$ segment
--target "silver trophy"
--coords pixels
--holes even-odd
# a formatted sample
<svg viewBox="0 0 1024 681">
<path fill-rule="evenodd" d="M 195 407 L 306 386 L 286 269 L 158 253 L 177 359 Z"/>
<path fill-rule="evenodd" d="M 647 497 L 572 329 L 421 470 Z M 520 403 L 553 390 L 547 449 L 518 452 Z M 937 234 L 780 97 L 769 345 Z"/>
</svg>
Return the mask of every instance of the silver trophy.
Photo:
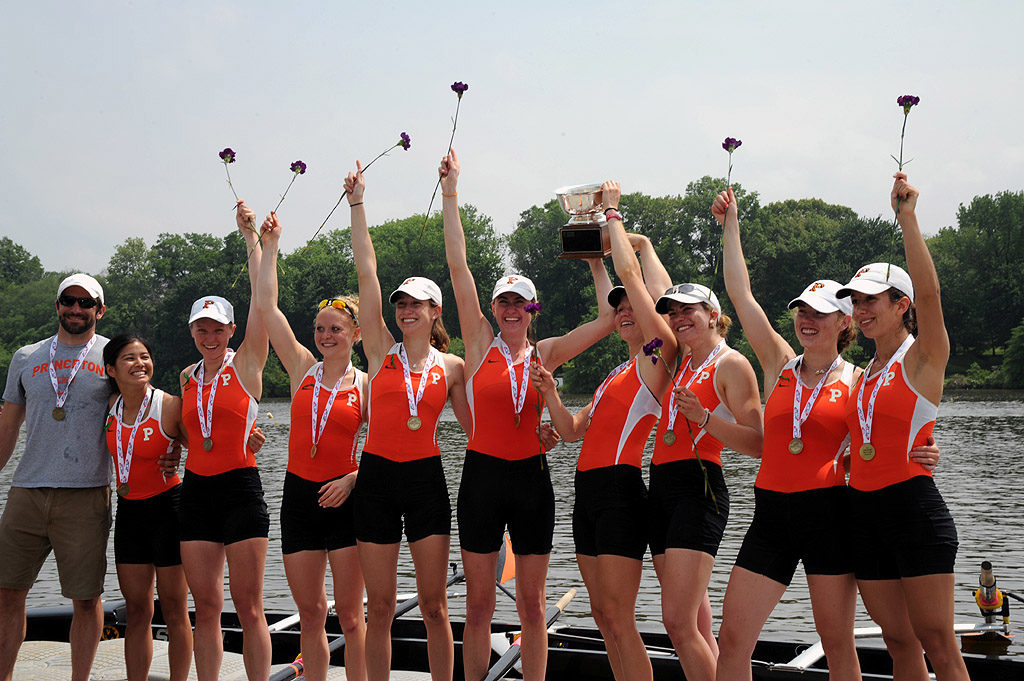
<svg viewBox="0 0 1024 681">
<path fill-rule="evenodd" d="M 611 251 L 607 223 L 603 213 L 601 183 L 561 187 L 554 192 L 562 209 L 571 216 L 567 224 L 559 229 L 562 251 L 558 257 L 562 259 L 573 259 L 603 257 L 609 255 Z"/>
</svg>

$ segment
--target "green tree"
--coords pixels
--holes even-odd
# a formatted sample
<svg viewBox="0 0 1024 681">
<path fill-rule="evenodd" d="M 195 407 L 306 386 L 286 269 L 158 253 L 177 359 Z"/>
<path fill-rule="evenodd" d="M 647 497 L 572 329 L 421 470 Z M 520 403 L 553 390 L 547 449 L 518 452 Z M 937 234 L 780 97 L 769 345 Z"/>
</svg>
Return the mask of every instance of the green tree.
<svg viewBox="0 0 1024 681">
<path fill-rule="evenodd" d="M 1002 371 L 1006 388 L 1024 388 L 1024 319 L 1013 330 L 1003 358 Z"/>
<path fill-rule="evenodd" d="M 134 332 L 148 339 L 153 339 L 154 328 L 161 300 L 161 291 L 156 285 L 156 277 L 152 259 L 152 253 L 142 238 L 132 237 L 117 247 L 107 266 L 104 289 L 108 308 L 105 318 L 105 335 L 111 336 L 124 332 Z"/>
<path fill-rule="evenodd" d="M 43 276 L 43 268 L 38 257 L 28 252 L 25 248 L 6 237 L 1 237 L 0 242 L 0 288 L 5 288 L 13 285 L 24 284 L 37 280 Z"/>
<path fill-rule="evenodd" d="M 378 275 L 385 304 L 384 317 L 393 334 L 397 334 L 393 311 L 387 301 L 390 294 L 409 276 L 423 276 L 434 280 L 441 289 L 443 301 L 442 321 L 451 336 L 461 336 L 458 323 L 458 313 L 445 255 L 441 215 L 435 212 L 423 230 L 423 215 L 417 215 L 371 227 L 370 231 L 377 257 Z M 502 239 L 495 234 L 491 219 L 469 204 L 460 208 L 467 247 L 467 261 L 476 281 L 482 308 L 486 314 L 489 310 L 490 294 L 494 281 L 503 273 L 502 252 Z M 353 269 L 349 285 L 353 291 L 356 287 L 356 275 Z"/>
</svg>

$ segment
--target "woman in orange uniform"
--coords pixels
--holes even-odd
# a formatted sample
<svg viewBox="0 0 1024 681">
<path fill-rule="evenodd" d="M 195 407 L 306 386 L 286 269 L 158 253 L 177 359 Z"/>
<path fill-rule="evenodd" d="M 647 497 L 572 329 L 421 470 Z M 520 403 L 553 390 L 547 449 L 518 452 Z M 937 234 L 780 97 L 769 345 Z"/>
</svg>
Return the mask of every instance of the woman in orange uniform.
<svg viewBox="0 0 1024 681">
<path fill-rule="evenodd" d="M 118 582 L 126 602 L 127 620 L 125 643 L 125 664 L 128 681 L 142 681 L 147 678 L 152 660 L 152 620 L 154 608 L 154 580 L 168 634 L 168 660 L 171 681 L 185 681 L 190 670 L 192 653 L 192 632 L 188 614 L 187 588 L 180 556 L 178 514 L 181 481 L 176 473 L 164 474 L 159 461 L 179 434 L 181 400 L 151 386 L 154 368 L 150 344 L 134 334 L 122 334 L 110 340 L 104 348 L 105 370 L 113 388 L 106 430 L 107 446 L 114 460 L 118 498 L 114 545 Z"/>
<path fill-rule="evenodd" d="M 202 681 L 217 679 L 223 654 L 220 620 L 223 603 L 223 572 L 226 557 L 232 601 L 243 629 L 243 658 L 249 681 L 269 677 L 271 644 L 262 602 L 263 577 L 268 543 L 269 518 L 254 454 L 247 441 L 257 417 L 258 401 L 262 393 L 262 371 L 268 355 L 268 336 L 255 304 L 250 306 L 244 339 L 235 353 L 227 346 L 236 329 L 232 304 L 217 295 L 199 298 L 190 309 L 189 329 L 203 360 L 181 371 L 183 425 L 190 444 L 181 496 L 181 554 L 187 580 L 195 605 L 194 645 L 197 676 Z M 256 233 L 249 226 L 254 215 L 240 200 L 235 217 L 249 253 L 248 265 L 251 288 L 255 291 L 261 256 Z M 262 229 L 271 227 L 269 215 Z"/>
<path fill-rule="evenodd" d="M 591 402 L 573 416 L 562 404 L 550 372 L 538 365 L 530 379 L 542 392 L 558 434 L 567 441 L 583 440 L 575 477 L 575 499 L 573 529 L 577 561 L 589 595 L 591 612 L 603 636 L 614 676 L 618 681 L 652 679 L 652 666 L 635 622 L 635 607 L 647 545 L 647 492 L 641 470 L 644 447 L 660 413 L 659 397 L 669 389 L 671 378 L 657 358 L 643 355 L 645 340 L 666 339 L 660 351 L 664 362 L 675 363 L 677 348 L 665 318 L 656 313 L 650 291 L 663 292 L 671 283 L 647 238 L 625 233 L 617 207 L 620 195 L 619 183 L 608 182 L 602 188 L 611 237 L 612 254 L 617 274 L 625 285 L 612 288 L 608 300 L 615 312 L 616 330 L 629 347 L 630 359 L 612 370 L 597 389 Z M 633 250 L 638 249 L 646 271 L 646 286 Z"/>
<path fill-rule="evenodd" d="M 368 600 L 366 655 L 368 678 L 372 681 L 385 681 L 389 676 L 391 655 L 390 628 L 396 605 L 398 556 L 403 525 L 415 567 L 419 607 L 427 630 L 429 667 L 434 681 L 450 680 L 453 674 L 453 637 L 448 617 L 446 585 L 451 523 L 451 507 L 436 436 L 439 419 L 449 396 L 456 416 L 464 428 L 468 418 L 462 359 L 447 353 L 448 337 L 441 320 L 441 291 L 433 281 L 422 277 L 409 277 L 390 295 L 402 341 L 397 343 L 385 324 L 374 250 L 367 227 L 363 199 L 365 183 L 360 162 L 355 173 L 347 175 L 345 186 L 352 211 L 352 247 L 358 275 L 363 345 L 371 378 L 368 429 L 355 490 L 355 529 Z"/>
<path fill-rule="evenodd" d="M 890 201 L 902 231 L 909 274 L 894 265 L 876 262 L 860 269 L 838 295 L 852 297 L 855 320 L 863 334 L 874 341 L 876 351 L 847 405 L 846 420 L 852 436 L 850 479 L 856 578 L 867 612 L 880 625 L 894 663 L 894 675 L 904 678 L 928 678 L 923 660 L 913 645 L 904 645 L 889 633 L 903 630 L 908 619 L 939 680 L 966 680 L 968 676 L 953 629 L 954 563 L 958 544 L 955 525 L 932 479 L 931 470 L 910 457 L 913 446 L 923 444 L 932 431 L 942 391 L 949 344 L 942 313 L 937 275 L 914 213 L 919 192 L 906 182 L 906 174 L 896 173 Z"/>
<path fill-rule="evenodd" d="M 278 304 L 277 260 L 282 227 L 274 215 L 269 229 L 263 232 L 263 253 L 257 289 L 257 304 L 274 349 L 290 379 L 292 401 L 287 466 L 281 510 L 281 542 L 286 575 L 299 612 L 304 673 L 310 681 L 326 680 L 330 660 L 325 625 L 329 607 L 324 587 L 327 563 L 331 566 L 336 610 L 345 640 L 346 678 L 362 681 L 366 678 L 364 643 L 366 627 L 363 604 L 363 581 L 355 539 L 351 495 L 357 475 L 356 448 L 361 425 L 365 418 L 366 374 L 352 366 L 352 347 L 359 339 L 358 307 L 352 298 L 338 297 L 321 300 L 313 323 L 314 342 L 324 361 L 318 363 L 311 351 L 299 343 Z"/>
<path fill-rule="evenodd" d="M 475 282 L 467 263 L 465 240 L 457 203 L 458 158 L 451 150 L 439 167 L 442 186 L 445 244 L 466 350 L 467 394 L 473 418 L 458 500 L 459 535 L 467 586 L 467 616 L 463 643 L 465 678 L 480 678 L 486 673 L 490 656 L 490 624 L 495 604 L 494 577 L 504 530 L 507 525 L 516 562 L 516 605 L 522 628 L 522 665 L 525 679 L 543 679 L 548 651 L 545 615 L 545 583 L 554 527 L 554 495 L 544 455 L 538 441 L 539 416 L 543 407 L 536 390 L 530 389 L 529 376 L 532 355 L 552 371 L 612 331 L 615 312 L 606 304 L 611 283 L 600 259 L 590 261 L 602 316 L 561 337 L 544 339 L 534 348 L 528 336 L 532 315 L 525 307 L 536 302 L 536 291 L 530 279 L 520 276 L 501 277 L 491 293 L 491 311 L 500 332 L 496 337 L 490 321 L 482 314 Z"/>
<path fill-rule="evenodd" d="M 709 681 L 715 677 L 717 651 L 701 632 L 699 623 L 708 612 L 707 586 L 729 513 L 729 498 L 720 462 L 723 446 L 755 458 L 761 455 L 762 437 L 761 409 L 755 374 L 747 359 L 727 346 L 724 338 L 732 321 L 722 313 L 717 296 L 703 284 L 687 283 L 673 286 L 656 302 L 657 313 L 666 314 L 677 345 L 689 347 L 671 387 L 662 398 L 660 417 L 650 470 L 651 551 L 661 587 L 663 620 L 688 680 Z"/>
</svg>

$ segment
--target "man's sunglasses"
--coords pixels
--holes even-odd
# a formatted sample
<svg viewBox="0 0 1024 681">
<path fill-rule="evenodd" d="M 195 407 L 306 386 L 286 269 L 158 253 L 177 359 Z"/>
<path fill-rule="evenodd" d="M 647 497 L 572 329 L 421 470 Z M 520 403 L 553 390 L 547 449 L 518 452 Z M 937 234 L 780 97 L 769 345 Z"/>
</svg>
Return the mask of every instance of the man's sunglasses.
<svg viewBox="0 0 1024 681">
<path fill-rule="evenodd" d="M 66 307 L 72 307 L 77 303 L 81 309 L 90 309 L 95 307 L 99 304 L 96 299 L 89 297 L 78 297 L 67 295 L 60 295 L 57 300 L 60 305 Z"/>
<path fill-rule="evenodd" d="M 356 324 L 358 327 L 358 320 L 355 313 L 349 305 L 344 300 L 336 298 L 331 299 L 323 299 L 318 305 L 318 311 L 329 306 L 348 313 Z"/>
</svg>

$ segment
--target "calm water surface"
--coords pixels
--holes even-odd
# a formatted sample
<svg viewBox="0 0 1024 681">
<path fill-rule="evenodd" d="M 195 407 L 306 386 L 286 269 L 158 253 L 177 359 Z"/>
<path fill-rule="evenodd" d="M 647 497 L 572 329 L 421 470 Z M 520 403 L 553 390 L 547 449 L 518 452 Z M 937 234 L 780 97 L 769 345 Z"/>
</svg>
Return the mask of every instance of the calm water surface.
<svg viewBox="0 0 1024 681">
<path fill-rule="evenodd" d="M 1019 471 L 1024 469 L 1024 392 L 977 393 L 948 394 L 941 407 L 935 433 L 943 454 L 935 479 L 957 523 L 960 545 L 956 566 L 956 612 L 958 621 L 980 621 L 972 596 L 981 560 L 991 560 L 1001 587 L 1024 594 L 1024 496 Z M 258 458 L 272 519 L 265 587 L 267 609 L 294 610 L 281 559 L 278 518 L 287 453 L 288 403 L 282 400 L 268 400 L 261 406 L 259 423 L 269 438 Z M 573 473 L 580 443 L 561 444 L 548 455 L 558 506 L 548 588 L 552 601 L 573 586 L 581 591 L 561 621 L 592 625 L 584 587 L 575 564 L 571 531 L 571 510 L 573 503 Z M 720 612 L 729 572 L 753 511 L 753 487 L 758 461 L 727 451 L 723 458 L 732 504 L 729 522 L 709 587 L 716 619 Z M 799 571 L 765 628 L 777 638 L 816 640 L 803 570 Z M 449 410 L 438 430 L 451 497 L 455 500 L 466 438 Z M 637 604 L 637 619 L 650 627 L 660 627 L 659 587 L 648 558 Z M 54 562 L 49 559 L 29 597 L 29 607 L 62 604 Z M 404 544 L 399 563 L 399 590 L 405 593 L 415 591 L 412 563 Z M 0 507 L 6 500 L 6 494 L 20 451 L 20 443 L 13 460 L 0 474 Z M 113 568 L 112 540 L 106 588 L 106 599 L 121 598 Z M 499 594 L 497 619 L 516 619 L 513 602 Z M 1024 609 L 1014 601 L 1010 618 L 1020 632 Z M 456 596 L 451 603 L 452 618 L 464 617 L 464 600 Z M 590 396 L 566 398 L 569 408 L 584 406 Z M 862 606 L 857 617 L 859 626 L 871 624 Z M 453 528 L 452 561 L 459 561 L 457 539 Z M 1018 642 L 1010 650 L 1024 656 L 1024 645 Z"/>
</svg>

